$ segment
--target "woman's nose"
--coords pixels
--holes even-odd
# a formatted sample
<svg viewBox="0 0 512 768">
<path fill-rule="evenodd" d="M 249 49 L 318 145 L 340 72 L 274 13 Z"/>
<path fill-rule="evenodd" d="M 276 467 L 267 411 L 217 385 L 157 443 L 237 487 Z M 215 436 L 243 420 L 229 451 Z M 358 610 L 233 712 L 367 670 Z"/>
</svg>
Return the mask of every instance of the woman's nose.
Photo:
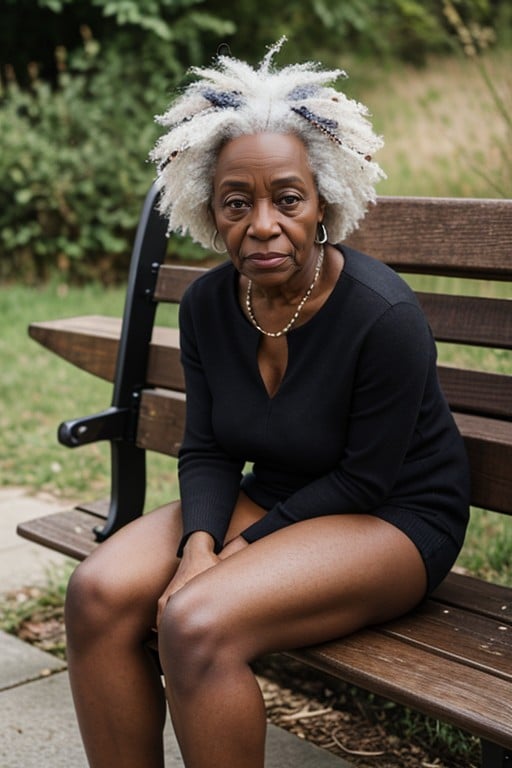
<svg viewBox="0 0 512 768">
<path fill-rule="evenodd" d="M 271 201 L 263 200 L 253 204 L 248 234 L 258 238 L 267 238 L 280 233 L 280 229 L 274 205 Z"/>
</svg>

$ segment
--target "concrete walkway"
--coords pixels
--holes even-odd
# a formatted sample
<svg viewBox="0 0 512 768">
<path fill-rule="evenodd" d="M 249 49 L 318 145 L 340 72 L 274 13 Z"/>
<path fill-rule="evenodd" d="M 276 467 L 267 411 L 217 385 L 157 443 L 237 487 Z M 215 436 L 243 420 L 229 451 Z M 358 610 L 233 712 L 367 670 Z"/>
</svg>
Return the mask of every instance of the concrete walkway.
<svg viewBox="0 0 512 768">
<path fill-rule="evenodd" d="M 4 632 L 0 632 L 0 768 L 86 768 L 87 765 L 74 715 L 65 663 Z M 44 584 L 49 567 L 65 563 L 65 558 L 19 538 L 15 532 L 17 523 L 56 510 L 56 502 L 45 497 L 31 497 L 20 489 L 0 489 L 0 595 L 18 587 Z M 268 728 L 266 768 L 350 768 L 345 761 L 317 748 L 274 726 Z M 183 764 L 171 727 L 167 726 L 165 736 L 166 768 L 177 768 Z"/>
</svg>

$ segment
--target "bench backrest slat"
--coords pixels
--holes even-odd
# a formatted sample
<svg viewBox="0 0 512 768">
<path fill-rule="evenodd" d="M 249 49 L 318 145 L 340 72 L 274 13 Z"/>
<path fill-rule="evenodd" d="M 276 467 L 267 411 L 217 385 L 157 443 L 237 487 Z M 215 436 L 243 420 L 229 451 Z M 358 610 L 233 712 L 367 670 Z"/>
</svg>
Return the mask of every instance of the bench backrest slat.
<svg viewBox="0 0 512 768">
<path fill-rule="evenodd" d="M 187 287 L 199 276 L 208 270 L 200 267 L 190 267 L 170 265 L 163 264 L 160 268 L 154 295 L 156 301 L 179 303 Z"/>
<path fill-rule="evenodd" d="M 512 422 L 486 419 L 456 412 L 455 417 L 467 446 L 472 476 L 472 504 L 507 514 L 512 514 L 512 474 L 510 470 L 512 463 Z M 176 457 L 182 439 L 185 417 L 185 394 L 161 389 L 149 389 L 143 391 L 139 416 L 137 434 L 137 446 Z"/>
<path fill-rule="evenodd" d="M 143 391 L 141 401 L 137 429 L 137 445 L 142 448 L 177 457 L 183 434 L 185 423 L 185 393 L 171 392 L 164 390 L 155 389 Z"/>
<path fill-rule="evenodd" d="M 474 506 L 512 514 L 512 422 L 503 422 L 496 420 L 485 420 L 471 415 L 455 413 L 455 417 L 460 430 L 464 437 L 470 463 L 471 473 L 471 501 Z"/>
<path fill-rule="evenodd" d="M 184 377 L 180 359 L 179 342 L 179 334 L 176 328 L 154 328 L 151 346 L 149 351 L 148 366 L 146 374 L 146 381 L 148 385 L 161 388 L 168 388 L 172 390 L 184 391 Z"/>
<path fill-rule="evenodd" d="M 400 271 L 427 274 L 470 277 L 479 279 L 512 280 L 512 200 L 489 200 L 381 197 L 376 206 L 371 206 L 360 229 L 350 236 L 348 244 L 377 257 Z"/>
<path fill-rule="evenodd" d="M 489 346 L 507 349 L 512 349 L 512 299 L 492 299 L 469 296 L 455 296 L 417 291 L 418 297 L 433 329 L 436 340 L 483 346 Z M 199 276 L 208 270 L 201 268 L 163 265 L 160 269 L 155 292 L 155 300 L 160 301 L 179 303 L 186 288 Z M 424 265 L 426 273 L 428 265 Z"/>
<path fill-rule="evenodd" d="M 418 298 L 429 321 L 436 339 L 441 341 L 505 349 L 512 349 L 512 300 L 493 298 L 493 299 L 468 296 L 456 296 L 417 292 Z"/>
<path fill-rule="evenodd" d="M 440 365 L 438 370 L 442 386 L 449 403 L 454 410 L 509 420 L 512 420 L 510 411 L 511 385 L 510 377 L 500 374 L 469 370 Z M 149 386 L 184 392 L 184 379 L 177 344 L 170 345 L 162 341 L 160 344 L 153 343 L 150 350 L 147 380 Z"/>
<path fill-rule="evenodd" d="M 512 382 L 510 376 L 456 368 L 450 366 L 438 365 L 438 371 L 441 385 L 452 410 L 508 420 L 512 421 L 511 405 L 512 395 Z"/>
</svg>

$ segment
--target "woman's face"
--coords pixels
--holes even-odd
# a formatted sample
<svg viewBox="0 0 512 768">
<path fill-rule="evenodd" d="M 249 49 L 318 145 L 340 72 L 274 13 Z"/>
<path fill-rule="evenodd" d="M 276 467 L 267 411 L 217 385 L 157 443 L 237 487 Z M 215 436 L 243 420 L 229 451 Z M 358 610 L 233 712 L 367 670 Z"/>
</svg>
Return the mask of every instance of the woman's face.
<svg viewBox="0 0 512 768">
<path fill-rule="evenodd" d="M 228 142 L 220 152 L 214 176 L 212 210 L 217 229 L 236 268 L 247 277 L 266 287 L 278 286 L 303 273 L 310 277 L 312 264 L 316 264 L 318 250 L 314 243 L 318 223 L 322 220 L 324 206 L 320 201 L 304 144 L 299 138 L 291 134 L 260 133 L 236 138 Z"/>
</svg>

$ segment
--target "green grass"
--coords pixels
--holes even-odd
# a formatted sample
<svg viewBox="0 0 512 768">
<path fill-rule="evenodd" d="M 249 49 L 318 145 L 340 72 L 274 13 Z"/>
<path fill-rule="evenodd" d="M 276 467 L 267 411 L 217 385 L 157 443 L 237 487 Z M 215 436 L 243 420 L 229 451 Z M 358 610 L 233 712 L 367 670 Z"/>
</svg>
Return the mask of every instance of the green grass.
<svg viewBox="0 0 512 768">
<path fill-rule="evenodd" d="M 78 369 L 46 350 L 28 337 L 27 328 L 30 322 L 84 314 L 122 315 L 124 288 L 104 288 L 93 285 L 80 288 L 71 288 L 51 284 L 38 288 L 11 285 L 0 288 L 0 394 L 2 406 L 0 413 L 0 484 L 8 486 L 21 486 L 33 491 L 46 491 L 69 500 L 92 500 L 108 495 L 110 486 L 110 456 L 108 443 L 98 443 L 71 450 L 57 443 L 56 433 L 59 423 L 65 419 L 91 414 L 110 405 L 112 388 L 110 384 Z M 149 490 L 147 504 L 153 507 L 177 496 L 175 462 L 167 457 L 151 455 L 148 462 Z"/>
</svg>

